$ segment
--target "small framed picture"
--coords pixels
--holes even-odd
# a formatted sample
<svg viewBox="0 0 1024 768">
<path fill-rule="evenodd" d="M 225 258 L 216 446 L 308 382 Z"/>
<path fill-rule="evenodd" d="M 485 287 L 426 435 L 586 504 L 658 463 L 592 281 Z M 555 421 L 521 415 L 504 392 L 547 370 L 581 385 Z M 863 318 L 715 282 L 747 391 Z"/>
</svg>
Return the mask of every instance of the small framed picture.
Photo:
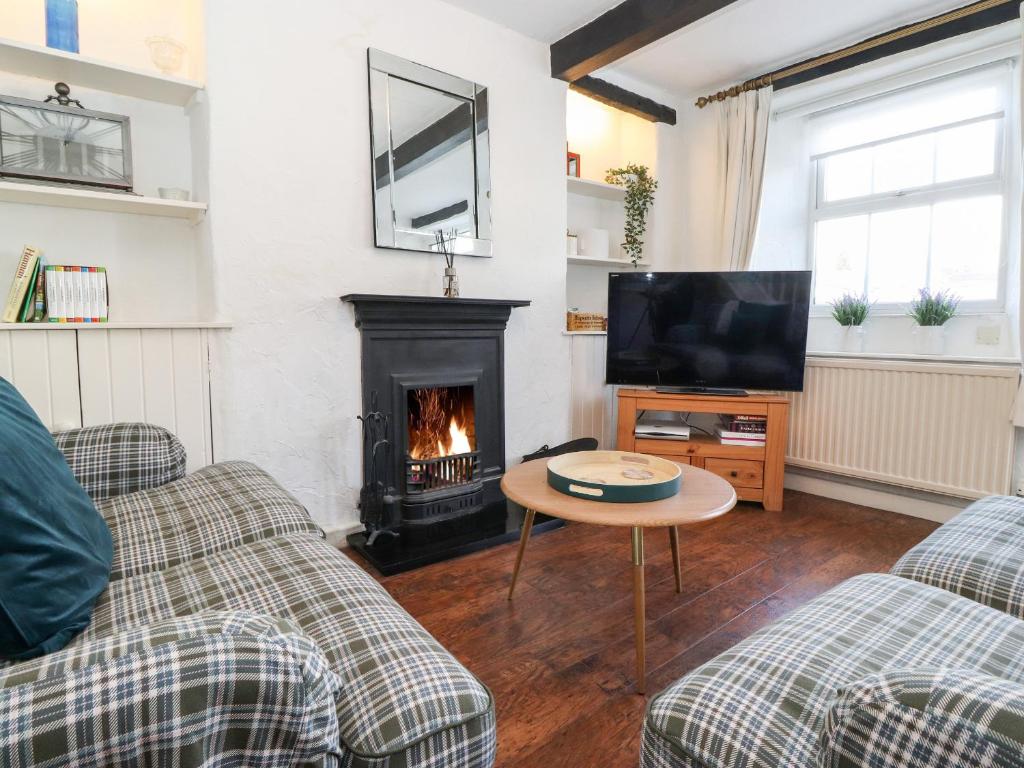
<svg viewBox="0 0 1024 768">
<path fill-rule="evenodd" d="M 567 152 L 567 176 L 579 178 L 581 171 L 581 164 L 580 155 L 577 153 Z"/>
</svg>

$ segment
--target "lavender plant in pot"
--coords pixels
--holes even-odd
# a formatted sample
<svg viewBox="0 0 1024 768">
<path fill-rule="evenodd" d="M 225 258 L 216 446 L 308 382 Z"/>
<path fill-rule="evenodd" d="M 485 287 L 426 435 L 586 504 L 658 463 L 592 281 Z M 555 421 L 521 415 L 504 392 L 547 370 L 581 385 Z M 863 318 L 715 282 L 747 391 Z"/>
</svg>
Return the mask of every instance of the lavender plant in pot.
<svg viewBox="0 0 1024 768">
<path fill-rule="evenodd" d="M 924 288 L 919 290 L 918 297 L 911 302 L 908 313 L 918 326 L 916 330 L 919 340 L 920 351 L 925 354 L 936 355 L 944 354 L 945 340 L 944 325 L 957 314 L 960 299 L 947 291 L 930 292 Z"/>
<path fill-rule="evenodd" d="M 870 305 L 865 294 L 859 294 L 846 293 L 831 302 L 832 316 L 841 327 L 842 337 L 841 345 L 844 352 L 859 353 L 864 351 L 865 335 L 864 324 L 870 310 Z"/>
</svg>

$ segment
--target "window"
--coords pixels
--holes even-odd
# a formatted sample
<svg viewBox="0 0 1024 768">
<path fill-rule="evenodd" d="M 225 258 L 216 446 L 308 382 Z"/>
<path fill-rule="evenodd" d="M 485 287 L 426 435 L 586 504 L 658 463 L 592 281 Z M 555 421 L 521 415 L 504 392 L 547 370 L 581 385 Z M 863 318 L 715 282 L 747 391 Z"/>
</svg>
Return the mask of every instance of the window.
<svg viewBox="0 0 1024 768">
<path fill-rule="evenodd" d="M 1003 306 L 1007 226 L 1007 108 L 1012 84 L 1008 65 L 999 65 L 918 86 L 825 113 L 811 120 L 812 166 L 816 183 L 812 200 L 811 237 L 815 278 L 814 304 L 823 305 L 846 292 L 865 293 L 879 310 L 902 310 L 921 288 L 950 291 L 960 297 L 966 309 L 992 310 Z"/>
</svg>

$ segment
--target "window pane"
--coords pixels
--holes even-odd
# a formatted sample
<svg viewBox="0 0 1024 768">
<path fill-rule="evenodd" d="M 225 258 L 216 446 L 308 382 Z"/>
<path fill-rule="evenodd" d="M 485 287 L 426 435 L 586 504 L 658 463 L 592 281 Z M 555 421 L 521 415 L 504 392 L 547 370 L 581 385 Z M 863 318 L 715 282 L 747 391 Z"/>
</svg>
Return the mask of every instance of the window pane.
<svg viewBox="0 0 1024 768">
<path fill-rule="evenodd" d="M 933 183 L 934 173 L 934 136 L 930 134 L 904 139 L 875 147 L 873 193 L 880 193 L 925 186 Z"/>
<path fill-rule="evenodd" d="M 862 293 L 864 288 L 868 238 L 868 215 L 819 221 L 816 227 L 815 248 L 815 304 L 826 304 L 847 292 Z"/>
<path fill-rule="evenodd" d="M 823 195 L 825 203 L 869 195 L 872 190 L 872 149 L 865 149 L 831 156 L 822 160 L 822 173 L 824 174 Z"/>
<path fill-rule="evenodd" d="M 947 130 L 936 135 L 936 182 L 945 182 L 993 174 L 995 171 L 997 131 L 1003 123 L 1001 119 L 967 125 Z"/>
<path fill-rule="evenodd" d="M 997 299 L 1002 237 L 1002 199 L 998 195 L 945 202 L 935 205 L 932 244 L 932 288 L 950 291 L 967 301 Z"/>
<path fill-rule="evenodd" d="M 927 285 L 927 264 L 931 224 L 931 209 L 927 206 L 872 214 L 870 224 L 868 296 L 871 300 L 884 303 L 909 301 L 919 289 Z"/>
</svg>

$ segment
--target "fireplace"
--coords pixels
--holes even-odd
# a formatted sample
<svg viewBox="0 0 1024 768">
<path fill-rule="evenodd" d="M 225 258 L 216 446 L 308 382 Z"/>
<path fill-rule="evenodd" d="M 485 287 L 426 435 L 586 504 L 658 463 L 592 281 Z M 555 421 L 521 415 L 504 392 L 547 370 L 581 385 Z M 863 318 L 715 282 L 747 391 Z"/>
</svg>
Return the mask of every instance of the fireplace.
<svg viewBox="0 0 1024 768">
<path fill-rule="evenodd" d="M 504 331 L 513 308 L 528 306 L 527 301 L 460 299 L 366 295 L 350 295 L 341 298 L 353 305 L 361 339 L 363 458 L 363 486 L 360 496 L 360 518 L 367 530 L 349 537 L 349 543 L 384 574 L 394 573 L 516 538 L 523 511 L 506 502 L 499 485 L 505 469 Z"/>
</svg>

